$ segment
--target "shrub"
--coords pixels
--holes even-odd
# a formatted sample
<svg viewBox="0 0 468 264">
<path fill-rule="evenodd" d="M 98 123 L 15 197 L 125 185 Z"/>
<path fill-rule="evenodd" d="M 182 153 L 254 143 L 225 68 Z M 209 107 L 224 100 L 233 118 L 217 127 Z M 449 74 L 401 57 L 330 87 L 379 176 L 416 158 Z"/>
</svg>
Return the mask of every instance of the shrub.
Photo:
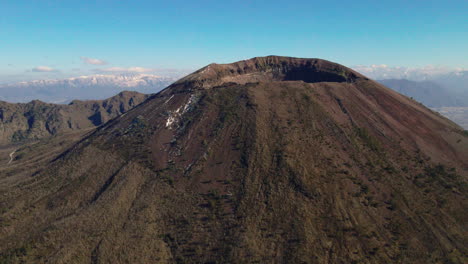
<svg viewBox="0 0 468 264">
<path fill-rule="evenodd" d="M 371 136 L 367 130 L 368 129 L 356 127 L 355 130 L 356 135 L 360 138 L 367 147 L 374 151 L 380 151 L 381 149 L 381 147 L 379 143 L 375 138 Z"/>
</svg>

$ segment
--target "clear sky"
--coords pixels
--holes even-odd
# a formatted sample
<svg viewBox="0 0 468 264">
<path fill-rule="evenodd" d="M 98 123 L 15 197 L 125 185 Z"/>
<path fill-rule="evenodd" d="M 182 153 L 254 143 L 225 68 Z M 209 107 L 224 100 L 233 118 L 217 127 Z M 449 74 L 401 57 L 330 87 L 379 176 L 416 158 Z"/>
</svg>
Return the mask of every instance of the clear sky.
<svg viewBox="0 0 468 264">
<path fill-rule="evenodd" d="M 212 62 L 225 63 L 257 56 L 276 55 L 323 58 L 349 66 L 358 65 L 384 64 L 394 66 L 419 67 L 427 65 L 468 68 L 468 1 L 395 0 L 391 1 L 335 1 L 291 0 L 287 1 L 223 0 L 209 1 L 169 0 L 97 1 L 39 0 L 35 1 L 11 0 L 0 0 L 0 81 L 47 77 L 56 75 L 67 76 L 103 72 L 133 71 L 137 72 L 154 71 L 166 73 L 179 69 L 196 69 Z"/>
</svg>

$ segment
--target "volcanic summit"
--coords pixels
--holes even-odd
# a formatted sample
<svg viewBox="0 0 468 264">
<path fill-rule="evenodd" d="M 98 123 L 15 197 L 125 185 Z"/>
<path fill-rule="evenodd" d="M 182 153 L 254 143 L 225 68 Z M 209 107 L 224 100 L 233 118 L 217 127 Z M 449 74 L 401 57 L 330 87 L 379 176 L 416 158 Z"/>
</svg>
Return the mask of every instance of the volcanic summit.
<svg viewBox="0 0 468 264">
<path fill-rule="evenodd" d="M 466 247 L 468 152 L 468 136 L 460 127 L 415 101 L 389 89 L 344 66 L 323 60 L 268 56 L 227 64 L 211 64 L 181 79 L 128 112 L 104 124 L 59 155 L 42 164 L 35 172 L 21 172 L 21 160 L 0 171 L 0 229 L 0 259 L 21 263 L 379 263 L 466 263 Z"/>
</svg>

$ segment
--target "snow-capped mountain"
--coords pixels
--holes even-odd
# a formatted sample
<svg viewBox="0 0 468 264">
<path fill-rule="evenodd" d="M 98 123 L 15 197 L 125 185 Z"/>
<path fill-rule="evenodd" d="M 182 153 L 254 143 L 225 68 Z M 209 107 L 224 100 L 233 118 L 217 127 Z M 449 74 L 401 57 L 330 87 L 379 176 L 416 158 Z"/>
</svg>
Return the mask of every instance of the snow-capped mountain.
<svg viewBox="0 0 468 264">
<path fill-rule="evenodd" d="M 90 99 L 103 99 L 114 95 L 124 90 L 136 91 L 144 93 L 156 93 L 178 79 L 173 77 L 165 77 L 147 74 L 119 74 L 117 75 L 99 75 L 83 76 L 64 79 L 39 80 L 2 85 L 0 87 L 0 100 L 12 102 L 27 102 L 35 99 L 47 102 L 60 103 L 66 103 L 72 100 L 77 99 L 83 100 Z"/>
</svg>

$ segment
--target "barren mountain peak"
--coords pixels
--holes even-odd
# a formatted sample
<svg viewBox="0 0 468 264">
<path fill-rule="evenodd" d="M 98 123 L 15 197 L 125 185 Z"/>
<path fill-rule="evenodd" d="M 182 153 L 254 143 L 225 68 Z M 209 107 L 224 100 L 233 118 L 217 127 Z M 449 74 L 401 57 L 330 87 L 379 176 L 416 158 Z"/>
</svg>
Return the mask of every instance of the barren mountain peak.
<svg viewBox="0 0 468 264">
<path fill-rule="evenodd" d="M 186 77 L 122 115 L 104 124 L 58 156 L 47 157 L 28 171 L 28 158 L 43 154 L 37 149 L 31 154 L 25 148 L 9 149 L 4 156 L 5 167 L 0 173 L 0 204 L 4 209 L 0 214 L 4 226 L 0 238 L 0 260 L 16 259 L 24 263 L 341 263 L 465 263 L 466 249 L 465 240 L 468 162 L 468 138 L 461 128 L 418 103 L 391 90 L 341 65 L 322 60 L 268 56 L 227 64 L 212 64 Z M 9 180 L 14 172 L 18 180 Z"/>
</svg>

